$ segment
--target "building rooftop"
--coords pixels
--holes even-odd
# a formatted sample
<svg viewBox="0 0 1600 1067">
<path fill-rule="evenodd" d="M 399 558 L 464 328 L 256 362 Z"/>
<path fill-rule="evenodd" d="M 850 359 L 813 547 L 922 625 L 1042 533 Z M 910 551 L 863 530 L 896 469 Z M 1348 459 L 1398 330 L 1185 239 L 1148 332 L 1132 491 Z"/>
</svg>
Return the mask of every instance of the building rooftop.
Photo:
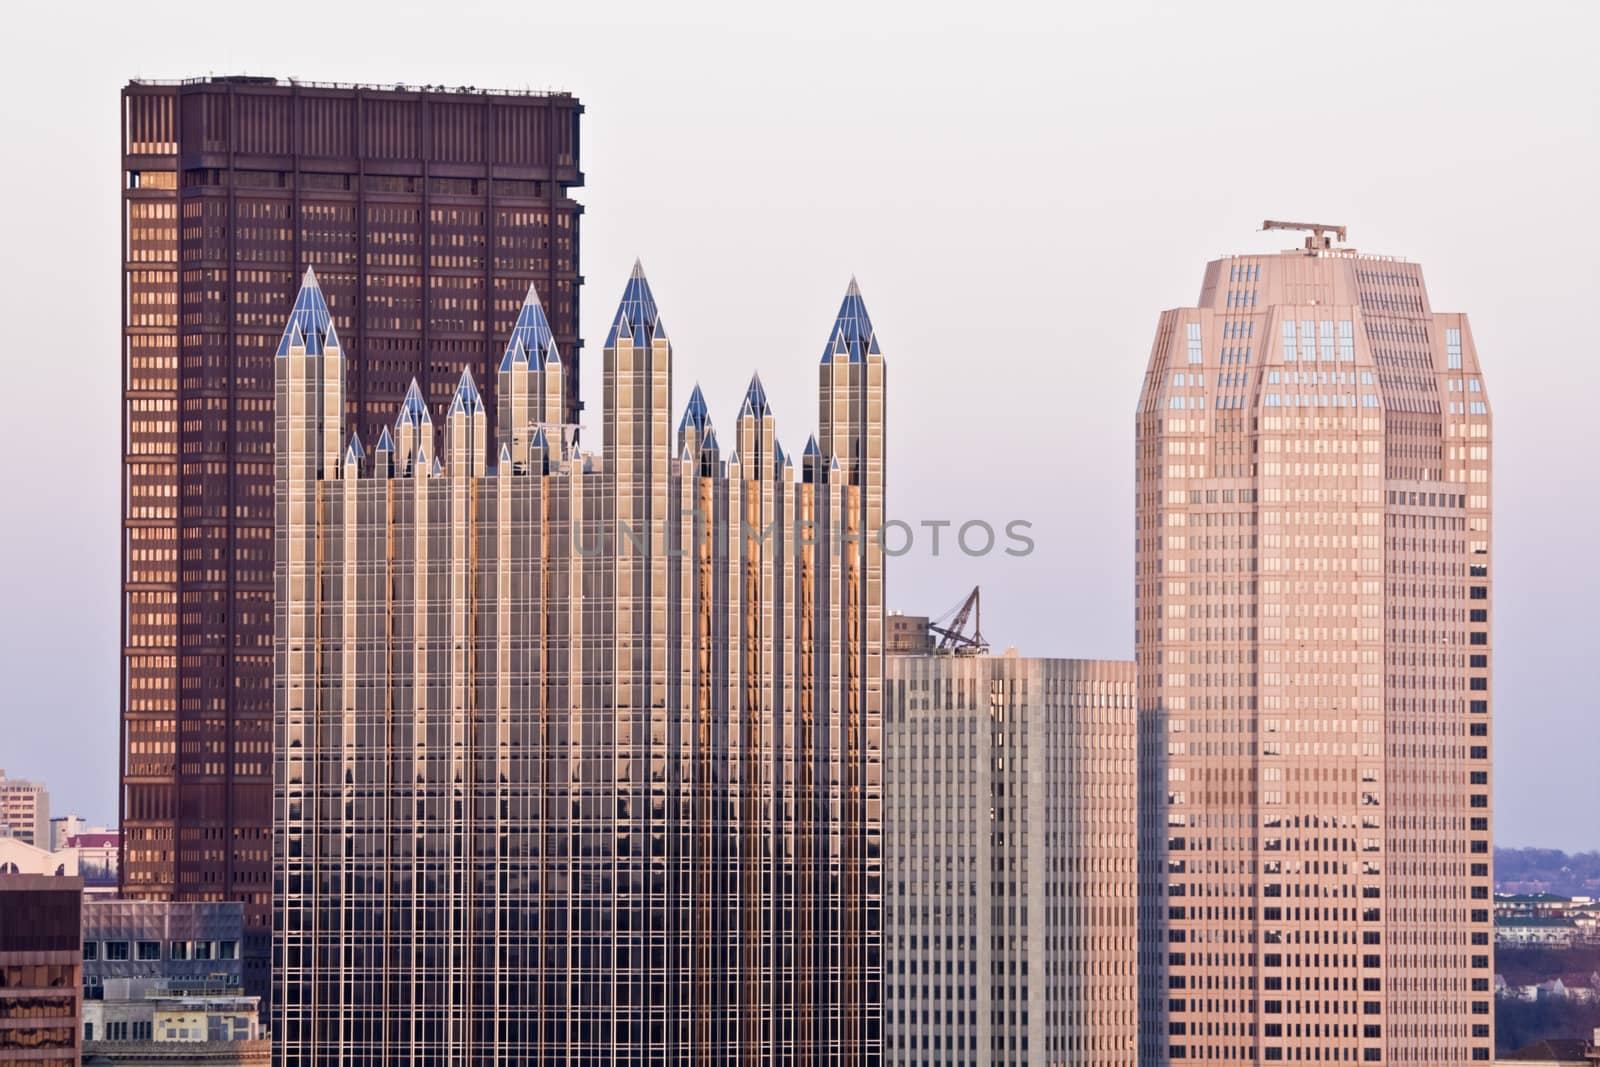
<svg viewBox="0 0 1600 1067">
<path fill-rule="evenodd" d="M 209 85 L 291 88 L 344 91 L 395 92 L 423 94 L 523 97 L 571 97 L 571 93 L 564 90 L 504 89 L 469 86 L 422 85 L 396 82 L 388 84 L 333 82 L 274 76 L 234 74 L 183 78 L 154 78 L 138 77 L 128 80 L 133 86 L 175 87 Z"/>
</svg>

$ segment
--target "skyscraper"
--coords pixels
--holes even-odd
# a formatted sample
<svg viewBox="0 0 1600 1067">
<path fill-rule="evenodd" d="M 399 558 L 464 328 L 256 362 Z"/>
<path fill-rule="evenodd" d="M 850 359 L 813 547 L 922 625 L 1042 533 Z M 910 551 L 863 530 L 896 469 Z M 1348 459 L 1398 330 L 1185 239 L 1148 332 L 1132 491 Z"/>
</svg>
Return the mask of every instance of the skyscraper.
<svg viewBox="0 0 1600 1067">
<path fill-rule="evenodd" d="M 1061 1064 L 1111 1067 L 1136 1063 L 1136 807 L 1134 663 L 1126 661 L 1021 658 L 1007 655 L 888 655 L 884 721 L 884 1002 L 886 1067 L 925 1065 Z"/>
<path fill-rule="evenodd" d="M 1316 1061 L 1405 1064 L 1487 1061 L 1493 1054 L 1490 787 L 1490 413 L 1467 317 L 1433 310 L 1419 265 L 1336 246 L 1320 226 L 1314 232 L 1303 250 L 1223 258 L 1207 265 L 1197 306 L 1162 313 L 1137 414 L 1137 636 L 1141 732 L 1142 1060 L 1241 1063 Z"/>
<path fill-rule="evenodd" d="M 718 435 L 698 387 L 672 433 L 673 350 L 643 270 L 634 267 L 604 348 L 605 454 L 582 453 L 559 418 L 569 377 L 540 303 L 530 290 L 497 368 L 500 415 L 495 433 L 471 372 L 463 374 L 437 433 L 419 389 L 374 439 L 344 438 L 348 351 L 310 271 L 277 351 L 275 1030 L 281 1062 L 416 1063 L 878 1063 L 879 1052 L 881 724 L 884 362 L 862 299 L 852 282 L 822 356 L 820 432 L 796 458 L 778 447 L 774 409 L 754 378 L 728 434 Z"/>
<path fill-rule="evenodd" d="M 347 363 L 343 418 L 370 439 L 415 381 L 435 417 L 441 415 L 465 366 L 492 392 L 492 370 L 529 285 L 537 281 L 568 368 L 567 420 L 577 420 L 578 207 L 568 191 L 580 183 L 577 101 L 569 95 L 319 84 L 260 78 L 203 78 L 178 83 L 132 82 L 123 91 L 124 380 L 122 778 L 123 890 L 150 899 L 240 900 L 247 904 L 247 982 L 265 994 L 270 890 L 273 353 L 303 265 L 312 264 L 358 358 Z"/>
</svg>

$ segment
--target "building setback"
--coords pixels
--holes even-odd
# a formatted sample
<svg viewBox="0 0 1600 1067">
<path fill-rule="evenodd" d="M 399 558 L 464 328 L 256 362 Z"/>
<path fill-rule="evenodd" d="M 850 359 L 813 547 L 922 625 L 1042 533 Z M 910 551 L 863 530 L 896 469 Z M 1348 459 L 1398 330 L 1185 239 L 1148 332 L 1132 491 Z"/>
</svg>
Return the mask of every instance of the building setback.
<svg viewBox="0 0 1600 1067">
<path fill-rule="evenodd" d="M 890 655 L 887 661 L 884 711 L 885 1065 L 1077 1064 L 1110 1067 L 1136 1063 L 1136 805 L 1134 664 L 1128 661 L 1019 658 L 1014 652 L 1002 656 Z"/>
<path fill-rule="evenodd" d="M 344 420 L 366 436 L 387 420 L 414 378 L 436 417 L 442 414 L 464 367 L 486 383 L 529 284 L 538 283 L 570 372 L 578 365 L 578 214 L 580 103 L 569 95 L 338 85 L 237 77 L 130 83 L 122 90 L 124 479 L 121 871 L 124 894 L 150 899 L 237 900 L 246 903 L 251 992 L 266 993 L 270 911 L 273 352 L 302 267 L 312 264 L 358 358 L 345 365 Z M 565 398 L 571 422 L 580 407 L 573 373 Z"/>
<path fill-rule="evenodd" d="M 1488 1061 L 1493 1056 L 1490 735 L 1490 412 L 1467 317 L 1432 309 L 1419 265 L 1337 247 L 1319 232 L 1303 250 L 1223 258 L 1207 265 L 1198 305 L 1162 313 L 1137 416 L 1137 623 L 1141 748 L 1143 1061 L 1429 1063 Z"/>
<path fill-rule="evenodd" d="M 773 410 L 755 378 L 728 435 L 719 437 L 698 388 L 672 433 L 672 350 L 647 280 L 635 266 L 604 348 L 605 454 L 579 452 L 559 415 L 570 379 L 539 302 L 530 290 L 498 367 L 498 431 L 470 373 L 462 375 L 438 434 L 418 390 L 375 439 L 345 438 L 346 348 L 310 271 L 277 351 L 276 889 L 274 1034 L 281 1063 L 480 1063 L 877 1063 L 880 1055 L 880 730 L 883 632 L 882 523 L 885 365 L 863 303 L 852 282 L 822 357 L 820 429 L 797 458 L 779 448 Z"/>
</svg>

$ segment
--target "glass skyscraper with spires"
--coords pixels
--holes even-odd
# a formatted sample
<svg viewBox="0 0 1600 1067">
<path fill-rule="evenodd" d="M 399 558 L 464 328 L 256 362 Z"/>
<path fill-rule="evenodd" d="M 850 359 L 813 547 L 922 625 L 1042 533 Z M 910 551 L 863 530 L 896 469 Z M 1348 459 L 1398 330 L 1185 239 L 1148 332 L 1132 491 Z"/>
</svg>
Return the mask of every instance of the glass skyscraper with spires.
<svg viewBox="0 0 1600 1067">
<path fill-rule="evenodd" d="M 463 373 L 439 428 L 416 392 L 373 440 L 348 436 L 344 344 L 309 271 L 276 353 L 274 1029 L 279 1064 L 418 1064 L 879 1063 L 881 732 L 885 358 L 853 281 L 822 353 L 818 431 L 797 455 L 779 447 L 775 411 L 758 378 L 721 434 L 698 388 L 673 428 L 673 349 L 643 270 L 634 267 L 603 351 L 604 453 L 579 451 L 564 413 L 570 381 L 540 302 L 530 290 L 497 370 L 495 431 L 471 371 Z"/>
</svg>

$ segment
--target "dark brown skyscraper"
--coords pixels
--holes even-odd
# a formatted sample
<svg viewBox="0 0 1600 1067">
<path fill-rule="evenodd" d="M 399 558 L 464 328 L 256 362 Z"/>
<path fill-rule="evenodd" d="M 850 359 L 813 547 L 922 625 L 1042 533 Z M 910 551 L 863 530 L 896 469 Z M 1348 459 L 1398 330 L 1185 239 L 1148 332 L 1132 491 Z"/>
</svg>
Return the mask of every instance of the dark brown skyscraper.
<svg viewBox="0 0 1600 1067">
<path fill-rule="evenodd" d="M 440 421 L 464 367 L 492 391 L 500 354 L 532 283 L 541 295 L 568 374 L 567 419 L 578 421 L 578 206 L 568 192 L 583 182 L 578 160 L 580 103 L 570 95 L 295 83 L 266 78 L 221 78 L 170 83 L 132 82 L 123 90 L 124 382 L 122 780 L 123 890 L 138 898 L 244 901 L 246 905 L 246 982 L 265 995 L 271 897 L 273 488 L 273 362 L 284 316 L 306 267 L 313 267 L 352 352 L 344 395 L 348 426 L 370 440 L 391 418 L 414 376 Z"/>
</svg>

